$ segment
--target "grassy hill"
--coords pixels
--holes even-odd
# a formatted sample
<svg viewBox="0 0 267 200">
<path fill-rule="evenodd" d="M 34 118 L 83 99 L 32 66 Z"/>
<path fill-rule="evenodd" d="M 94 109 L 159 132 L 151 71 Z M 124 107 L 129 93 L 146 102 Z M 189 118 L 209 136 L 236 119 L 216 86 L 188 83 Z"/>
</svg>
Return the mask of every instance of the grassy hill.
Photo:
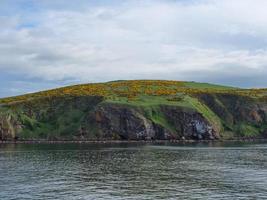
<svg viewBox="0 0 267 200">
<path fill-rule="evenodd" d="M 64 87 L 35 93 L 12 97 L 0 99 L 0 103 L 12 103 L 21 101 L 25 101 L 37 98 L 60 96 L 102 96 L 106 99 L 116 100 L 121 101 L 125 100 L 132 101 L 137 99 L 142 96 L 153 96 L 174 97 L 178 95 L 185 94 L 192 95 L 202 93 L 213 93 L 217 94 L 220 93 L 235 94 L 244 96 L 259 97 L 266 97 L 267 93 L 267 89 L 243 89 L 226 86 L 203 83 L 192 82 L 172 81 L 149 80 L 133 80 L 129 81 L 115 81 L 103 83 L 99 83 L 83 84 Z"/>
<path fill-rule="evenodd" d="M 212 138 L 259 137 L 263 137 L 265 133 L 267 106 L 267 89 L 243 89 L 205 83 L 153 80 L 133 80 L 129 81 L 117 81 L 69 86 L 30 94 L 0 99 L 0 132 L 1 138 L 42 139 L 97 139 L 101 138 L 118 139 L 138 139 L 135 131 L 146 136 L 161 134 L 169 135 L 163 139 L 172 138 L 180 139 L 184 137 L 200 139 L 206 135 L 199 132 L 207 131 L 209 126 L 213 127 L 209 134 L 213 134 Z M 123 123 L 128 124 L 125 128 Z"/>
</svg>

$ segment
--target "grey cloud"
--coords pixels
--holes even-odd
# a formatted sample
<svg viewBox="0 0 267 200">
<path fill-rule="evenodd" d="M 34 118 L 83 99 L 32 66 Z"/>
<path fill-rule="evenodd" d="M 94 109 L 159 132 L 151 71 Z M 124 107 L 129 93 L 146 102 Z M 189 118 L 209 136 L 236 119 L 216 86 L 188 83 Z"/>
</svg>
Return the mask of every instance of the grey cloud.
<svg viewBox="0 0 267 200">
<path fill-rule="evenodd" d="M 267 54 L 266 48 L 267 16 L 266 12 L 260 8 L 267 4 L 260 0 L 237 0 L 233 3 L 229 0 L 222 1 L 204 0 L 187 2 L 181 1 L 148 1 L 136 1 L 105 3 L 88 4 L 83 0 L 83 9 L 71 9 L 71 3 L 59 6 L 50 1 L 44 5 L 39 3 L 36 5 L 42 8 L 38 14 L 34 12 L 24 12 L 9 16 L 6 22 L 1 24 L 0 35 L 0 69 L 4 72 L 9 72 L 28 79 L 39 79 L 46 82 L 55 83 L 66 80 L 76 80 L 81 82 L 104 81 L 119 79 L 171 79 L 190 80 L 221 83 L 230 85 L 245 86 L 266 86 L 267 82 L 264 76 L 266 72 Z M 29 22 L 29 18 L 33 18 L 35 23 L 33 27 L 23 26 Z M 249 6 L 253 9 L 254 15 L 246 10 Z M 234 13 L 238 10 L 239 14 Z"/>
<path fill-rule="evenodd" d="M 260 70 L 250 69 L 252 68 L 247 68 L 243 66 L 239 66 L 233 65 L 234 66 L 229 66 L 221 67 L 220 69 L 216 70 L 198 70 L 193 72 L 186 72 L 182 73 L 182 76 L 186 79 L 188 79 L 203 82 L 211 82 L 219 84 L 228 85 L 245 88 L 249 88 L 266 87 L 266 80 L 267 68 L 264 68 Z M 234 68 L 236 70 L 231 70 Z"/>
</svg>

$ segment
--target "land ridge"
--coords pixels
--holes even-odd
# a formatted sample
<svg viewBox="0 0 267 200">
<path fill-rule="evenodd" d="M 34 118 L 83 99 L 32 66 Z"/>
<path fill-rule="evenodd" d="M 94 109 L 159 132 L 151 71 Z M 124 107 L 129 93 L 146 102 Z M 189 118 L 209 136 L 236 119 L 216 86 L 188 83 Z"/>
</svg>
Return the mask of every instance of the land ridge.
<svg viewBox="0 0 267 200">
<path fill-rule="evenodd" d="M 247 139 L 265 138 L 267 134 L 267 89 L 244 89 L 206 83 L 160 80 L 132 80 L 128 81 L 116 81 L 101 83 L 84 84 L 64 87 L 35 93 L 0 99 L 0 140 L 58 140 L 71 140 L 75 141 L 94 140 L 192 140 L 198 141 L 205 140 L 224 140 L 240 138 Z"/>
</svg>

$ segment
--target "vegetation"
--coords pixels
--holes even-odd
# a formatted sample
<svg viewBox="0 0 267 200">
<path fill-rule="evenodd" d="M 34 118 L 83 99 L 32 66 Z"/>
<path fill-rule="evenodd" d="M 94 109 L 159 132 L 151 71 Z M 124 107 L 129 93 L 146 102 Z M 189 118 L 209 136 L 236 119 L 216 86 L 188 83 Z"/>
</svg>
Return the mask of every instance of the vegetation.
<svg viewBox="0 0 267 200">
<path fill-rule="evenodd" d="M 104 83 L 98 83 L 77 85 L 71 86 L 29 94 L 19 96 L 0 99 L 0 103 L 15 103 L 23 101 L 29 101 L 37 98 L 67 96 L 103 96 L 106 100 L 118 101 L 122 100 L 133 101 L 137 100 L 139 97 L 144 95 L 149 96 L 159 96 L 173 98 L 179 95 L 184 94 L 191 95 L 191 96 L 204 93 L 219 94 L 231 94 L 263 99 L 267 98 L 267 89 L 243 89 L 203 83 L 172 81 L 150 80 L 134 80 L 130 81 L 116 81 Z"/>
<path fill-rule="evenodd" d="M 242 137 L 248 137 L 258 135 L 265 130 L 265 124 L 247 122 L 242 118 L 235 121 L 231 120 L 235 115 L 234 101 L 247 106 L 251 105 L 255 102 L 267 102 L 267 89 L 243 89 L 205 83 L 174 81 L 150 80 L 132 80 L 130 81 L 116 81 L 104 83 L 97 83 L 76 85 L 12 97 L 4 98 L 0 99 L 0 125 L 1 127 L 1 117 L 6 116 L 11 116 L 9 121 L 4 120 L 2 123 L 7 125 L 12 121 L 20 121 L 24 128 L 21 134 L 26 138 L 40 138 L 44 137 L 48 138 L 73 137 L 73 132 L 79 130 L 80 137 L 83 133 L 82 128 L 84 126 L 91 130 L 90 134 L 97 138 L 99 135 L 94 124 L 83 124 L 83 122 L 91 119 L 86 119 L 88 111 L 94 108 L 95 102 L 116 104 L 130 106 L 142 110 L 145 114 L 147 118 L 171 131 L 175 131 L 173 127 L 165 118 L 163 114 L 160 110 L 161 105 L 175 106 L 187 110 L 193 110 L 199 113 L 219 132 L 225 131 L 225 138 L 233 137 L 233 132 L 237 133 Z M 203 101 L 203 94 L 214 100 L 212 101 Z M 223 97 L 227 95 L 227 101 Z"/>
</svg>

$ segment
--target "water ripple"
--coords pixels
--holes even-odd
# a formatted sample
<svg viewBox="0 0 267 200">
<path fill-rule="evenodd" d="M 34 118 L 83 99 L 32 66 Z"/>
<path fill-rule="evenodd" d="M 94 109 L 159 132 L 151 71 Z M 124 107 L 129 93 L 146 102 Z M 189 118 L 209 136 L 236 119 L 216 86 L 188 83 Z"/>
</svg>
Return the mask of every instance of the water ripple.
<svg viewBox="0 0 267 200">
<path fill-rule="evenodd" d="M 211 146 L 207 144 L 201 145 L 155 145 L 121 144 L 97 145 L 90 144 L 84 145 L 60 144 L 42 145 L 21 145 L 0 145 L 0 199 L 28 200 L 45 199 L 79 200 L 96 199 L 192 199 L 263 199 L 267 199 L 267 144 L 247 144 Z"/>
</svg>

